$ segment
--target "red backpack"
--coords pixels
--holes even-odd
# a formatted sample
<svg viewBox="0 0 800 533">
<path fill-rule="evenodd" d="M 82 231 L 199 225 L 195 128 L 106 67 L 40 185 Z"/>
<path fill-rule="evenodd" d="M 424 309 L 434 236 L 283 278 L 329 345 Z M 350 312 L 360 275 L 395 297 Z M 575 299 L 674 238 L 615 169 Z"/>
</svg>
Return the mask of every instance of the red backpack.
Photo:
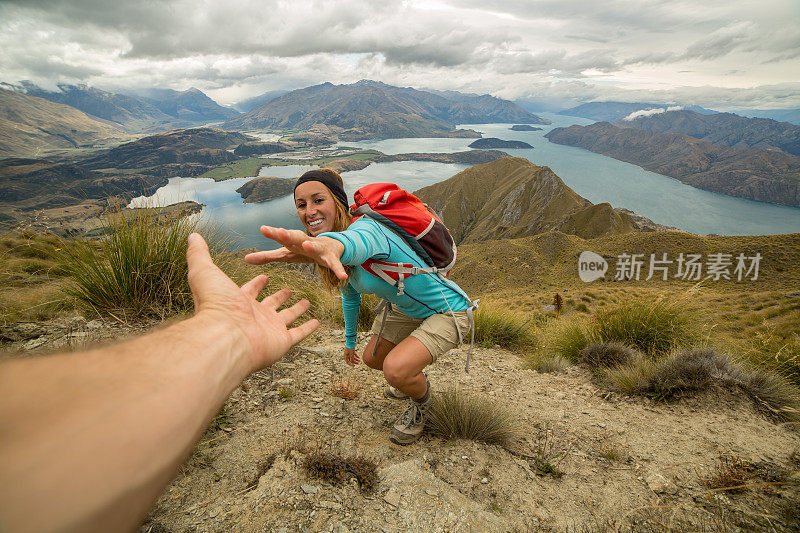
<svg viewBox="0 0 800 533">
<path fill-rule="evenodd" d="M 404 288 L 403 280 L 406 276 L 424 273 L 447 276 L 455 263 L 457 255 L 456 245 L 450 233 L 437 214 L 418 198 L 395 184 L 387 183 L 376 183 L 362 187 L 354 193 L 354 203 L 350 209 L 356 220 L 362 216 L 369 217 L 391 230 L 405 241 L 428 267 L 419 267 L 406 263 L 391 263 L 370 259 L 362 264 L 365 270 L 398 287 L 398 295 L 403 294 Z"/>
</svg>

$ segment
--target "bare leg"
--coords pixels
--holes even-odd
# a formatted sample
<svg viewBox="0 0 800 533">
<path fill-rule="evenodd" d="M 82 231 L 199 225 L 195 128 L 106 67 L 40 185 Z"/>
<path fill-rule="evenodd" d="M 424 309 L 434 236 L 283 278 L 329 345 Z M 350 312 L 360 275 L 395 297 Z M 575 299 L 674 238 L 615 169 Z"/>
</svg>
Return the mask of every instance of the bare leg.
<svg viewBox="0 0 800 533">
<path fill-rule="evenodd" d="M 384 360 L 388 354 L 396 345 L 383 338 L 373 334 L 364 350 L 362 357 L 362 361 L 369 367 L 378 370 L 383 370 Z"/>
<path fill-rule="evenodd" d="M 432 358 L 427 348 L 416 337 L 407 337 L 383 356 L 382 367 L 387 382 L 391 385 L 414 399 L 420 399 L 424 397 L 428 388 L 426 377 L 422 372 L 425 367 L 432 362 Z"/>
</svg>

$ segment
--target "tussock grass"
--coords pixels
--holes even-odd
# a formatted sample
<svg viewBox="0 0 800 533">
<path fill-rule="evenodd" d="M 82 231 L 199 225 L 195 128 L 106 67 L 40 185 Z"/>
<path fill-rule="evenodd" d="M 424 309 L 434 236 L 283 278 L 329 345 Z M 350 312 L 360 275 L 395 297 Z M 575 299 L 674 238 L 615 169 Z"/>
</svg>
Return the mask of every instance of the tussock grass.
<svg viewBox="0 0 800 533">
<path fill-rule="evenodd" d="M 536 345 L 536 339 L 528 320 L 517 314 L 490 303 L 482 303 L 474 315 L 475 325 L 475 343 L 485 347 L 492 347 L 495 345 L 512 350 Z"/>
<path fill-rule="evenodd" d="M 586 364 L 592 369 L 614 367 L 632 360 L 636 358 L 638 354 L 635 350 L 624 344 L 611 341 L 613 342 L 594 343 L 589 345 L 580 352 L 580 361 Z"/>
<path fill-rule="evenodd" d="M 560 321 L 546 332 L 543 344 L 543 348 L 545 352 L 553 356 L 559 356 L 574 363 L 580 362 L 581 358 L 581 353 L 592 341 L 592 331 L 587 327 L 585 323 L 579 320 L 567 320 L 565 321 Z"/>
<path fill-rule="evenodd" d="M 631 395 L 642 395 L 666 401 L 685 393 L 705 390 L 714 383 L 739 389 L 748 394 L 774 414 L 786 420 L 800 420 L 800 391 L 785 378 L 778 374 L 763 370 L 750 368 L 735 360 L 731 355 L 708 348 L 695 348 L 676 351 L 656 359 L 640 355 L 618 366 L 600 369 L 600 376 L 614 388 Z"/>
<path fill-rule="evenodd" d="M 642 299 L 634 299 L 622 302 L 617 307 L 598 310 L 594 317 L 592 329 L 596 339 L 602 341 L 613 341 L 625 344 L 651 355 L 665 353 L 681 345 L 687 345 L 697 340 L 698 334 L 693 324 L 693 316 L 680 301 L 659 298 L 654 301 Z"/>
<path fill-rule="evenodd" d="M 106 236 L 96 244 L 85 240 L 63 241 L 59 258 L 74 282 L 65 288 L 66 293 L 97 314 L 111 316 L 121 320 L 148 318 L 162 318 L 191 310 L 193 302 L 187 279 L 188 268 L 185 258 L 188 234 L 205 230 L 212 250 L 220 248 L 223 239 L 209 228 L 201 226 L 197 218 L 177 215 L 158 215 L 151 208 L 133 211 L 113 210 L 104 215 L 102 225 Z"/>
<path fill-rule="evenodd" d="M 434 395 L 427 422 L 428 429 L 434 434 L 446 439 L 453 439 L 458 438 L 504 445 L 518 437 L 521 431 L 514 415 L 495 402 L 489 400 L 488 398 L 470 394 L 454 389 L 447 389 Z"/>
<path fill-rule="evenodd" d="M 646 395 L 650 389 L 653 376 L 657 369 L 657 363 L 651 359 L 647 358 L 640 358 L 640 359 L 609 368 L 601 370 L 601 374 L 604 378 L 611 386 L 627 394 L 634 395 Z"/>
<path fill-rule="evenodd" d="M 744 357 L 757 367 L 782 375 L 800 388 L 800 333 L 775 326 L 764 327 L 759 323 L 763 327 L 753 332 L 747 341 L 741 344 L 741 349 Z M 796 321 L 793 328 L 798 329 L 798 325 Z"/>
<path fill-rule="evenodd" d="M 526 355 L 527 366 L 533 370 L 543 373 L 555 373 L 563 370 L 570 366 L 570 362 L 560 355 L 552 355 L 544 353 L 540 351 L 536 351 Z"/>
</svg>

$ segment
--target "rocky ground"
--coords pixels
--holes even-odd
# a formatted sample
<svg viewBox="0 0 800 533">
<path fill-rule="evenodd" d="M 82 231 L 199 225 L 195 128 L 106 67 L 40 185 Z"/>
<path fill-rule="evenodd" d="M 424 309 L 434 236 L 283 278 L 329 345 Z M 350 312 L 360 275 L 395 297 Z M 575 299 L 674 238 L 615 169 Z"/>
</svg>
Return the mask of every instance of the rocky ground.
<svg viewBox="0 0 800 533">
<path fill-rule="evenodd" d="M 556 374 L 542 374 L 524 368 L 518 355 L 501 349 L 475 347 L 469 375 L 463 371 L 466 349 L 452 350 L 428 370 L 433 389 L 454 388 L 499 403 L 513 414 L 523 428 L 519 439 L 506 447 L 465 440 L 446 441 L 428 434 L 416 443 L 402 448 L 388 441 L 389 429 L 406 404 L 382 398 L 383 377 L 362 365 L 351 370 L 341 359 L 342 331 L 328 329 L 316 333 L 274 366 L 251 376 L 235 391 L 141 528 L 141 532 L 294 531 L 557 531 L 706 529 L 711 530 L 765 529 L 769 519 L 777 531 L 798 528 L 798 490 L 792 478 L 800 436 L 792 426 L 773 420 L 740 392 L 717 389 L 670 404 L 617 395 L 597 388 L 588 371 L 575 366 Z M 29 353 L 72 348 L 143 331 L 143 327 L 123 327 L 73 317 L 50 323 L 17 324 L 0 329 L 4 349 Z M 370 459 L 377 465 L 378 482 L 373 491 L 360 488 L 355 478 L 338 485 L 311 475 L 304 467 L 306 457 L 315 452 Z M 709 489 L 703 481 L 719 470 L 721 455 L 748 464 L 752 475 L 745 491 L 732 493 Z M 332 389 L 343 384 L 358 393 L 352 401 L 332 395 Z"/>
</svg>

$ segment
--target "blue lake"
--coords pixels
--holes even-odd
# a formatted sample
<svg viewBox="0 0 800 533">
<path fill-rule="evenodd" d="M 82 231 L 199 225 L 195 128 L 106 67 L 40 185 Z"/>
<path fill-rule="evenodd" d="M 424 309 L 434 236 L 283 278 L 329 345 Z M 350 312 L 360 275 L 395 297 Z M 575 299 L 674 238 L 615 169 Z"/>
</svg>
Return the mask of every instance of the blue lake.
<svg viewBox="0 0 800 533">
<path fill-rule="evenodd" d="M 539 113 L 554 123 L 534 132 L 510 131 L 510 124 L 461 125 L 481 132 L 487 137 L 526 141 L 533 149 L 505 149 L 511 155 L 525 158 L 538 165 L 548 166 L 571 188 L 594 203 L 608 202 L 615 207 L 624 207 L 660 223 L 698 234 L 747 235 L 791 233 L 800 232 L 800 209 L 741 199 L 693 188 L 674 179 L 646 171 L 636 166 L 578 148 L 551 143 L 543 136 L 554 127 L 591 124 L 591 120 L 546 113 Z M 291 196 L 259 204 L 243 204 L 237 189 L 252 178 L 242 178 L 220 182 L 207 179 L 173 178 L 150 199 L 136 198 L 130 205 L 165 205 L 183 200 L 193 200 L 207 205 L 200 215 L 239 235 L 238 248 L 269 248 L 272 244 L 260 235 L 258 228 L 262 224 L 300 229 Z M 411 191 L 446 179 L 467 167 L 462 165 L 421 162 L 396 162 L 371 165 L 362 170 L 343 173 L 345 188 L 349 195 L 365 184 L 384 181 L 394 182 Z M 473 139 L 393 139 L 378 141 L 350 142 L 343 145 L 375 149 L 388 154 L 415 152 L 452 152 L 466 150 Z M 264 167 L 259 175 L 296 178 L 311 166 Z"/>
</svg>

